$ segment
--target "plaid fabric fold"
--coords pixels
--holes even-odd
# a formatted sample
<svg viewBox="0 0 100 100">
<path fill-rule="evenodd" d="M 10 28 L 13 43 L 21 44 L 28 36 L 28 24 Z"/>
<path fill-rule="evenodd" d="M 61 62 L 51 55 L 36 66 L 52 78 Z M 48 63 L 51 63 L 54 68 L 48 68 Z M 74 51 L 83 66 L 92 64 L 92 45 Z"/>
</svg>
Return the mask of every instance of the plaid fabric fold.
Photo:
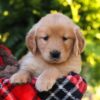
<svg viewBox="0 0 100 100">
<path fill-rule="evenodd" d="M 87 86 L 86 82 L 80 75 L 73 72 L 72 72 L 70 73 L 69 73 L 67 77 L 64 77 L 60 79 L 58 79 L 56 83 L 52 89 L 47 92 L 43 92 L 41 93 L 40 91 L 39 96 L 40 96 L 42 100 L 81 100 L 81 99 L 83 95 L 86 90 Z"/>
<path fill-rule="evenodd" d="M 79 74 L 72 72 L 71 71 L 68 75 L 57 80 L 55 84 L 52 89 L 46 92 L 40 92 L 35 89 L 35 84 L 36 80 L 34 77 L 31 83 L 24 84 L 20 85 L 16 84 L 10 84 L 9 79 L 10 76 L 18 70 L 18 64 L 15 58 L 13 57 L 11 52 L 10 49 L 9 49 L 3 45 L 0 45 L 0 100 L 81 100 L 82 97 L 86 90 L 87 86 L 86 82 Z"/>
<path fill-rule="evenodd" d="M 9 79 L 0 79 L 0 100 L 41 100 L 39 96 L 38 97 L 37 92 L 34 85 L 35 85 L 35 79 L 33 79 L 31 83 L 23 84 L 24 85 L 11 84 L 9 83 Z"/>
<path fill-rule="evenodd" d="M 56 83 L 53 87 L 52 89 L 47 92 L 39 92 L 35 89 L 35 85 L 36 79 L 33 79 L 31 83 L 24 84 L 20 85 L 13 85 L 9 83 L 9 79 L 0 79 L 0 100 L 81 100 L 82 97 L 85 91 L 86 91 L 87 85 L 84 79 L 79 75 L 73 72 L 70 73 L 66 76 L 68 77 L 65 77 L 58 79 Z"/>
</svg>

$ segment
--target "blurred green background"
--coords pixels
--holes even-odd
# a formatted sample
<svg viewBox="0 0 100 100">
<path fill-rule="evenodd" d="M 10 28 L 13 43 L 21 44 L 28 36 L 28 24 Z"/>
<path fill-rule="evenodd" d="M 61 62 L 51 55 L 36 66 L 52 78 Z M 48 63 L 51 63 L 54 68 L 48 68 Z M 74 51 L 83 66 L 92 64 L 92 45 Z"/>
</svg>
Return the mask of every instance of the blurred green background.
<svg viewBox="0 0 100 100">
<path fill-rule="evenodd" d="M 49 13 L 52 13 L 61 12 L 66 15 L 70 17 L 73 21 L 81 27 L 84 37 L 85 35 L 86 41 L 86 47 L 84 53 L 82 54 L 83 64 L 83 69 L 81 74 L 84 76 L 88 84 L 88 89 L 86 95 L 85 95 L 83 100 L 100 100 L 100 55 L 100 0 L 0 0 L 0 43 L 7 45 L 12 51 L 13 53 L 17 58 L 18 59 L 26 53 L 27 51 L 25 44 L 25 36 L 27 32 L 31 27 L 34 23 L 35 23 L 43 16 Z"/>
</svg>

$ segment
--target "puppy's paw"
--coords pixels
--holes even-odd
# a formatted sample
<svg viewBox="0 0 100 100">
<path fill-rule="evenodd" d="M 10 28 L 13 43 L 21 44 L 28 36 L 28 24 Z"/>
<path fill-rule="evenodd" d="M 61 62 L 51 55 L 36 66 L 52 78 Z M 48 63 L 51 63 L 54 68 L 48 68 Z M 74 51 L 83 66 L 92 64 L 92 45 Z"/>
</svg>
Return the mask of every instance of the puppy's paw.
<svg viewBox="0 0 100 100">
<path fill-rule="evenodd" d="M 24 73 L 26 74 L 22 73 L 18 73 L 20 72 L 16 73 L 15 74 L 11 76 L 10 81 L 10 83 L 14 83 L 12 84 L 16 83 L 21 84 L 22 83 L 26 83 L 30 81 L 31 80 L 31 76 L 27 73 L 28 74 Z"/>
<path fill-rule="evenodd" d="M 40 76 L 37 80 L 35 85 L 37 90 L 41 92 L 43 91 L 47 91 L 51 89 L 52 88 L 56 81 L 56 80 L 48 78 L 44 78 Z"/>
</svg>

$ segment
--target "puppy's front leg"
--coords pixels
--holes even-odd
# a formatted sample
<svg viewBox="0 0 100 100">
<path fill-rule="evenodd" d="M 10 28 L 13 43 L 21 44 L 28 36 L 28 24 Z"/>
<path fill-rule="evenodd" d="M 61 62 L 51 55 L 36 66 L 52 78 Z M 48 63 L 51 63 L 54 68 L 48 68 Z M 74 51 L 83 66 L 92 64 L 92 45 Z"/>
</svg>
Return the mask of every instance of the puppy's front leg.
<svg viewBox="0 0 100 100">
<path fill-rule="evenodd" d="M 38 78 L 35 85 L 37 90 L 40 91 L 47 91 L 52 88 L 52 87 L 55 83 L 56 81 L 61 75 L 59 71 L 60 70 L 58 70 L 55 68 L 51 68 L 49 69 L 44 71 Z"/>
<path fill-rule="evenodd" d="M 22 83 L 26 83 L 30 81 L 31 81 L 31 77 L 32 77 L 30 72 L 29 72 L 25 70 L 19 70 L 18 72 L 11 76 L 10 81 L 12 83 L 16 83 L 21 84 Z"/>
</svg>

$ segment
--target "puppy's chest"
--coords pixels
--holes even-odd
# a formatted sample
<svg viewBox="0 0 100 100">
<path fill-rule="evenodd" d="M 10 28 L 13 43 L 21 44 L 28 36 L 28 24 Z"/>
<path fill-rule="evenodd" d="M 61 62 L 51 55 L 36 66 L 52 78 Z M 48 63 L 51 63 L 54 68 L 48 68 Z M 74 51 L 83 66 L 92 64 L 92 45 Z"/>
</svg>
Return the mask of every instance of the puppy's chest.
<svg viewBox="0 0 100 100">
<path fill-rule="evenodd" d="M 33 72 L 34 76 L 38 76 L 43 72 L 49 68 L 49 66 L 45 64 L 37 62 L 35 62 L 34 61 L 33 66 L 35 70 L 34 74 Z"/>
<path fill-rule="evenodd" d="M 52 65 L 48 64 L 43 61 L 39 59 L 33 59 L 33 64 L 35 71 L 33 74 L 35 75 L 33 76 L 38 76 L 43 72 L 46 70 L 49 70 L 49 68 L 53 68 L 54 67 L 58 69 L 63 75 L 67 75 L 69 72 L 73 71 L 79 73 L 80 72 L 80 68 L 81 68 L 79 63 L 79 65 L 72 63 L 74 64 L 68 64 L 67 62 L 61 65 L 61 64 L 56 65 Z M 77 67 L 76 68 L 76 66 L 77 66 Z"/>
<path fill-rule="evenodd" d="M 37 67 L 35 71 L 34 76 L 37 77 L 41 74 L 46 70 L 49 70 L 49 67 L 45 67 L 41 66 L 42 67 Z M 63 76 L 67 75 L 71 70 L 65 66 L 65 67 L 60 68 L 62 67 L 56 67 L 62 75 Z"/>
<path fill-rule="evenodd" d="M 42 63 L 34 63 L 35 71 L 34 76 L 36 76 L 36 77 L 43 73 L 45 70 L 49 70 L 50 68 L 54 69 L 52 68 L 57 68 L 62 74 L 66 75 L 68 71 L 67 66 L 63 66 L 59 65 L 55 66 L 56 65 L 50 65 Z"/>
</svg>

